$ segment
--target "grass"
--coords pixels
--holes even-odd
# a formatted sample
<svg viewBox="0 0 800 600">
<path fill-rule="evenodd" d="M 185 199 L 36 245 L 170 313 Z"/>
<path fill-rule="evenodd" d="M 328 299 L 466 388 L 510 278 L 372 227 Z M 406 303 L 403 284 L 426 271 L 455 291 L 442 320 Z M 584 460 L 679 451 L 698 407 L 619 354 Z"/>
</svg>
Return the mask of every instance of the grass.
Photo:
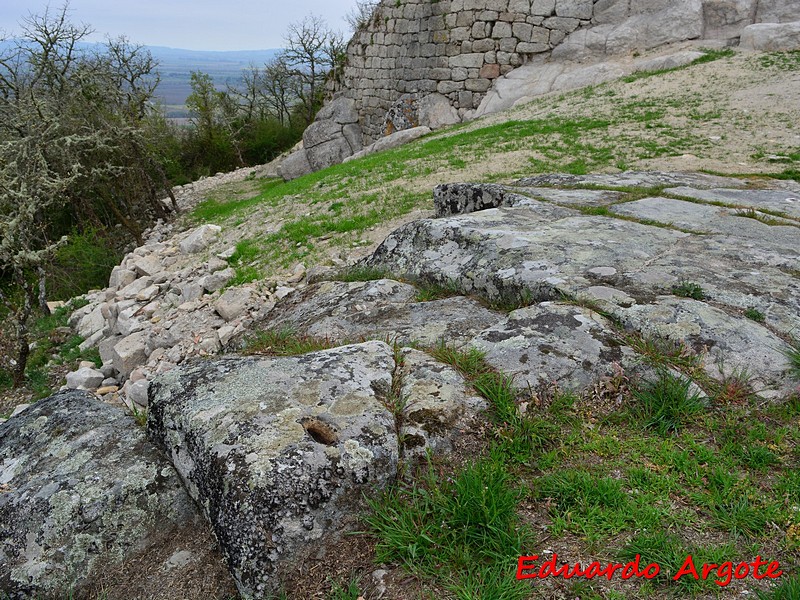
<svg viewBox="0 0 800 600">
<path fill-rule="evenodd" d="M 671 68 L 662 69 L 651 71 L 641 71 L 622 78 L 625 83 L 632 83 L 647 78 L 664 75 L 673 72 L 691 67 L 696 65 L 708 63 L 717 60 L 730 57 L 734 55 L 734 51 L 726 48 L 721 50 L 713 49 L 707 49 L 703 50 L 704 54 L 687 65 Z"/>
<path fill-rule="evenodd" d="M 426 578 L 438 577 L 443 580 L 443 585 L 460 598 L 492 597 L 514 599 L 527 597 L 527 588 L 513 580 L 514 565 L 530 538 L 529 531 L 518 522 L 517 507 L 522 495 L 499 457 L 492 455 L 468 464 L 453 478 L 441 476 L 430 463 L 417 482 L 401 485 L 370 503 L 371 513 L 366 520 L 373 534 L 377 536 L 376 559 L 381 562 L 399 562 L 412 572 Z M 442 571 L 443 565 L 447 565 L 447 572 Z"/>
<path fill-rule="evenodd" d="M 699 393 L 691 391 L 692 381 L 662 369 L 655 381 L 645 383 L 633 392 L 633 399 L 630 409 L 633 416 L 644 428 L 653 430 L 662 436 L 675 433 L 681 430 L 689 420 L 704 409 L 704 404 Z"/>
<path fill-rule="evenodd" d="M 692 282 L 682 281 L 672 287 L 672 293 L 678 296 L 698 300 L 704 300 L 706 297 L 703 289 L 699 284 Z"/>
<path fill-rule="evenodd" d="M 270 329 L 258 332 L 246 342 L 243 352 L 247 354 L 252 354 L 274 356 L 294 356 L 331 348 L 342 345 L 328 338 L 321 338 L 300 334 L 291 328 L 279 328 L 277 329 Z"/>
<path fill-rule="evenodd" d="M 759 323 L 763 323 L 766 318 L 764 314 L 756 308 L 751 307 L 744 310 L 744 316 L 749 319 Z"/>
</svg>

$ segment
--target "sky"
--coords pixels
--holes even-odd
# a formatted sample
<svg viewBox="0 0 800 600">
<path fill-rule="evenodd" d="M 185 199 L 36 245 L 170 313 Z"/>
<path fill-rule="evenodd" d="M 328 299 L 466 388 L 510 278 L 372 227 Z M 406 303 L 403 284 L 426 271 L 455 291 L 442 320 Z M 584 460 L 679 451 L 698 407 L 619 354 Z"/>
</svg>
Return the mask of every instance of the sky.
<svg viewBox="0 0 800 600">
<path fill-rule="evenodd" d="M 349 37 L 348 26 L 343 17 L 356 5 L 356 0 L 69 0 L 71 22 L 91 25 L 96 32 L 89 41 L 103 41 L 107 34 L 114 38 L 124 34 L 133 42 L 146 45 L 201 50 L 257 50 L 283 47 L 284 32 L 289 24 L 301 21 L 306 15 L 313 14 L 322 17 L 332 29 L 341 31 Z M 8 36 L 19 31 L 19 21 L 30 13 L 42 14 L 49 3 L 51 10 L 62 8 L 63 2 L 59 0 L 0 0 L 0 31 Z"/>
</svg>

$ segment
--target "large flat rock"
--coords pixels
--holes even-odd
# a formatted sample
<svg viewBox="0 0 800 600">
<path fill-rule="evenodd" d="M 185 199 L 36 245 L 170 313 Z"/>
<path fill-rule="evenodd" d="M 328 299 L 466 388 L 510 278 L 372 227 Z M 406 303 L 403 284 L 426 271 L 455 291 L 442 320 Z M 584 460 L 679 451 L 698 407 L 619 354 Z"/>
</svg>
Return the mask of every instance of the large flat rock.
<svg viewBox="0 0 800 600">
<path fill-rule="evenodd" d="M 557 383 L 562 390 L 581 391 L 597 379 L 611 373 L 614 364 L 632 367 L 635 360 L 635 353 L 621 343 L 610 322 L 595 312 L 578 306 L 545 302 L 540 304 L 514 311 L 501 323 L 484 331 L 473 340 L 472 344 L 486 353 L 486 359 L 492 366 L 513 377 L 517 387 L 535 390 Z"/>
<path fill-rule="evenodd" d="M 416 302 L 418 291 L 414 286 L 392 280 L 384 279 L 364 282 L 323 282 L 309 287 L 286 298 L 270 316 L 269 326 L 275 328 L 290 328 L 307 335 L 339 341 L 359 341 L 372 338 L 387 338 L 396 343 L 405 345 L 414 342 L 424 346 L 432 345 L 443 339 L 456 346 L 462 346 L 482 329 L 500 320 L 502 316 L 484 307 L 476 300 L 459 296 L 426 302 Z"/>
<path fill-rule="evenodd" d="M 155 380 L 151 386 L 148 431 L 168 453 L 191 494 L 203 508 L 214 529 L 242 596 L 263 598 L 278 588 L 280 574 L 298 566 L 293 560 L 312 544 L 319 551 L 327 539 L 346 526 L 346 518 L 354 513 L 363 492 L 385 485 L 395 477 L 399 452 L 394 416 L 388 407 L 395 367 L 392 348 L 381 342 L 369 342 L 295 357 L 268 359 L 229 357 L 174 370 Z"/>
<path fill-rule="evenodd" d="M 564 315 L 538 315 L 543 303 L 568 297 L 593 302 L 633 331 L 685 342 L 702 352 L 706 372 L 719 380 L 746 373 L 764 397 L 779 397 L 791 390 L 785 341 L 799 336 L 800 322 L 800 227 L 793 188 L 783 182 L 750 184 L 738 179 L 687 173 L 624 173 L 617 175 L 549 175 L 523 179 L 513 185 L 449 184 L 437 188 L 436 203 L 440 218 L 415 221 L 393 232 L 364 264 L 406 277 L 452 284 L 462 291 L 512 306 L 539 305 L 526 310 L 545 320 L 565 317 L 568 322 L 553 339 L 537 325 L 519 324 L 532 315 L 514 313 L 507 321 L 491 326 L 474 339 L 500 368 L 519 374 L 530 386 L 552 378 L 567 387 L 581 387 L 600 374 L 606 358 L 592 333 L 598 322 L 584 330 Z M 700 290 L 700 297 L 690 301 L 677 297 L 687 287 Z M 563 356 L 539 351 L 553 342 Z M 639 197 L 644 188 L 664 196 Z M 758 322 L 746 318 L 747 314 L 760 315 Z M 585 367 L 573 369 L 570 360 Z M 528 360 L 531 366 L 516 364 Z"/>
<path fill-rule="evenodd" d="M 41 400 L 0 426 L 0 588 L 11 598 L 88 598 L 104 592 L 111 598 L 229 598 L 235 590 L 204 520 L 183 488 L 177 473 L 146 438 L 144 430 L 119 409 L 102 403 L 87 392 L 69 391 Z"/>
</svg>

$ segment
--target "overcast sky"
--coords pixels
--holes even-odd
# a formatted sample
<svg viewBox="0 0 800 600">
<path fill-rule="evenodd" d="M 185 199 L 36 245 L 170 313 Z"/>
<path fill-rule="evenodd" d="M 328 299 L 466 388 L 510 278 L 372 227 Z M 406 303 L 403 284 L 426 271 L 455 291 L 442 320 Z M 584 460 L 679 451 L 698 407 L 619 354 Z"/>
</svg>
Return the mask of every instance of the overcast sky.
<svg viewBox="0 0 800 600">
<path fill-rule="evenodd" d="M 89 24 L 97 31 L 92 40 L 102 41 L 107 33 L 114 37 L 125 35 L 135 43 L 199 50 L 251 50 L 283 47 L 282 40 L 286 26 L 312 13 L 325 19 L 332 28 L 347 33 L 348 27 L 343 17 L 355 6 L 357 0 L 71 0 L 69 4 L 72 22 Z M 52 9 L 59 9 L 64 3 L 58 0 L 0 0 L 0 30 L 8 35 L 19 31 L 18 22 L 29 13 L 41 14 L 49 3 Z"/>
</svg>

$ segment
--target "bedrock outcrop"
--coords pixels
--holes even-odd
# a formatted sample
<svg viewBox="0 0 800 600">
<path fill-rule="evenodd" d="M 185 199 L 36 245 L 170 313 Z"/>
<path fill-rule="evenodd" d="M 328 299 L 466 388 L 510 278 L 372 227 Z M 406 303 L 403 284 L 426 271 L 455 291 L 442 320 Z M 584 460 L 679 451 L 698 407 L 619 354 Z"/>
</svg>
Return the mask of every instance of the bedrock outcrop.
<svg viewBox="0 0 800 600">
<path fill-rule="evenodd" d="M 353 528 L 364 494 L 369 494 L 395 480 L 399 458 L 404 451 L 401 438 L 411 453 L 450 448 L 456 426 L 463 426 L 486 405 L 468 390 L 461 376 L 423 353 L 410 349 L 396 350 L 382 342 L 374 341 L 291 357 L 275 358 L 224 358 L 173 371 L 155 380 L 151 390 L 148 429 L 152 437 L 163 447 L 213 527 L 242 596 L 264 598 L 277 589 L 282 576 L 299 567 L 297 561 L 312 545 L 318 554 L 342 532 Z"/>
<path fill-rule="evenodd" d="M 87 392 L 67 391 L 36 403 L 0 426 L 0 589 L 10 598 L 88 598 L 104 592 L 112 598 L 227 598 L 234 588 L 208 526 L 182 486 L 177 473 L 146 437 L 144 430 L 120 409 L 104 404 Z"/>
<path fill-rule="evenodd" d="M 507 322 L 480 334 L 476 340 L 504 370 L 515 362 L 507 353 L 513 350 L 521 366 L 516 368 L 533 385 L 548 377 L 558 380 L 570 369 L 561 361 L 551 362 L 556 355 L 587 365 L 610 362 L 610 348 L 602 349 L 611 323 L 583 311 L 555 308 L 564 298 L 598 308 L 630 332 L 683 344 L 697 352 L 708 375 L 721 381 L 744 374 L 763 397 L 781 398 L 795 386 L 789 374 L 788 344 L 800 329 L 800 192 L 795 184 L 760 190 L 737 179 L 675 173 L 627 173 L 619 175 L 575 176 L 547 176 L 524 179 L 511 186 L 457 184 L 440 186 L 434 196 L 439 217 L 410 223 L 390 235 L 364 264 L 412 279 L 433 282 L 496 301 L 536 306 L 512 313 Z M 532 322 L 551 330 L 566 321 L 581 331 L 560 330 L 551 341 L 542 329 L 530 331 Z M 638 195 L 631 199 L 617 190 L 624 186 L 638 188 Z M 748 310 L 764 317 L 760 323 L 744 316 Z M 625 358 L 616 347 L 616 361 Z"/>
</svg>

